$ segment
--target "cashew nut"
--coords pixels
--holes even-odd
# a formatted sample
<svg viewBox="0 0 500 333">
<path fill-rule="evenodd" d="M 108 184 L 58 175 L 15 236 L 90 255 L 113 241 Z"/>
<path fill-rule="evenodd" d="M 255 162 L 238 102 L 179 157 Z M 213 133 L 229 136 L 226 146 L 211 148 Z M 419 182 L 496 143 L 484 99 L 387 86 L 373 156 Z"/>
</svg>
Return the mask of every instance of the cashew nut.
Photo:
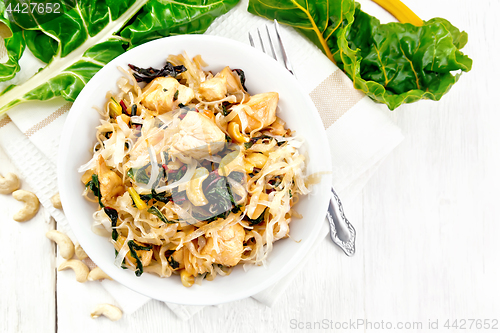
<svg viewBox="0 0 500 333">
<path fill-rule="evenodd" d="M 98 267 L 93 268 L 88 275 L 87 279 L 90 281 L 95 281 L 99 280 L 104 279 L 112 280 L 112 278 L 107 275 L 103 270 Z"/>
<path fill-rule="evenodd" d="M 78 259 L 82 260 L 86 258 L 88 258 L 88 256 L 79 243 L 76 243 L 75 246 L 75 253 Z"/>
<path fill-rule="evenodd" d="M 193 285 L 195 280 L 193 275 L 192 275 L 189 273 L 184 269 L 180 272 L 181 281 L 183 286 L 188 288 L 192 286 Z"/>
<path fill-rule="evenodd" d="M 77 281 L 81 283 L 86 282 L 89 274 L 89 269 L 87 265 L 81 261 L 79 260 L 71 259 L 64 262 L 58 267 L 58 271 L 64 270 L 70 268 L 75 272 L 75 276 Z"/>
<path fill-rule="evenodd" d="M 39 207 L 39 201 L 37 197 L 34 193 L 28 191 L 22 190 L 17 190 L 12 193 L 12 195 L 16 200 L 25 202 L 25 206 L 18 212 L 13 216 L 14 221 L 22 222 L 27 221 L 33 218 L 37 214 Z"/>
<path fill-rule="evenodd" d="M 58 209 L 62 209 L 61 199 L 60 198 L 60 194 L 58 193 L 51 198 L 51 202 L 54 207 L 54 208 Z"/>
<path fill-rule="evenodd" d="M 56 242 L 59 248 L 59 251 L 61 255 L 64 259 L 71 259 L 73 256 L 75 249 L 74 245 L 70 238 L 68 236 L 61 232 L 56 230 L 51 230 L 46 233 L 46 237 L 55 242 Z"/>
<path fill-rule="evenodd" d="M 249 142 L 249 138 L 243 135 L 240 130 L 240 126 L 237 122 L 233 121 L 229 123 L 227 130 L 231 138 L 238 143 L 244 143 Z"/>
<path fill-rule="evenodd" d="M 193 205 L 198 206 L 203 206 L 209 203 L 205 196 L 203 192 L 202 185 L 204 180 L 209 176 L 209 172 L 206 168 L 200 167 L 202 168 L 197 168 L 191 180 L 190 180 L 186 189 L 186 193 L 187 197 Z"/>
<path fill-rule="evenodd" d="M 248 162 L 253 165 L 251 166 L 257 168 L 262 169 L 266 163 L 268 159 L 269 158 L 265 155 L 260 153 L 252 153 L 245 157 L 247 162 Z"/>
<path fill-rule="evenodd" d="M 3 178 L 0 174 L 0 193 L 3 194 L 9 194 L 16 190 L 20 187 L 20 182 L 18 178 L 15 174 L 11 173 L 9 173 L 4 177 Z"/>
<path fill-rule="evenodd" d="M 122 311 L 117 307 L 113 305 L 104 303 L 106 304 L 100 304 L 96 306 L 91 314 L 91 316 L 93 319 L 97 318 L 102 315 L 106 316 L 106 317 L 112 321 L 116 321 L 120 319 L 122 316 Z"/>
</svg>

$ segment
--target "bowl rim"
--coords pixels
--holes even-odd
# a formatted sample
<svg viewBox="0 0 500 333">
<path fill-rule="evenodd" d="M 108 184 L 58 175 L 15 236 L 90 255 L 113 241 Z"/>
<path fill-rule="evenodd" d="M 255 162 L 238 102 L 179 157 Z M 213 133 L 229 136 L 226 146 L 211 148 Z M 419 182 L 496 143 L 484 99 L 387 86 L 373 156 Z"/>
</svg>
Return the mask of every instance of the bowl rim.
<svg viewBox="0 0 500 333">
<path fill-rule="evenodd" d="M 72 107 L 65 122 L 59 147 L 57 165 L 58 185 L 63 206 L 69 206 L 69 191 L 64 182 L 70 170 L 64 169 L 66 152 L 70 149 L 70 140 L 65 139 L 71 135 L 71 129 L 79 123 L 78 112 L 73 110 L 78 110 L 81 104 L 85 105 L 85 99 L 90 97 L 89 93 L 93 92 L 91 88 L 95 82 L 99 81 L 109 67 L 115 67 L 123 62 L 133 52 L 138 52 L 143 48 L 164 44 L 180 42 L 195 43 L 201 40 L 212 43 L 230 47 L 237 47 L 241 49 L 240 53 L 248 56 L 255 57 L 260 61 L 273 62 L 278 72 L 289 79 L 302 96 L 310 108 L 310 119 L 314 127 L 323 129 L 317 134 L 321 137 L 326 160 L 327 171 L 331 171 L 332 167 L 329 144 L 322 122 L 314 104 L 309 96 L 304 90 L 294 76 L 287 71 L 283 66 L 270 57 L 246 44 L 227 38 L 209 35 L 195 35 L 181 35 L 162 38 L 145 43 L 120 55 L 107 64 L 92 77 L 79 94 Z M 83 237 L 78 240 L 91 259 L 118 283 L 134 291 L 152 298 L 171 303 L 190 305 L 214 305 L 237 300 L 252 296 L 259 292 L 264 290 L 280 280 L 298 266 L 310 251 L 313 244 L 318 238 L 322 225 L 319 221 L 313 224 L 313 229 L 307 239 L 301 239 L 305 242 L 303 251 L 295 251 L 290 258 L 290 262 L 283 264 L 279 271 L 260 283 L 242 288 L 236 293 L 219 295 L 211 301 L 198 300 L 194 303 L 187 299 L 167 299 L 140 288 L 141 283 L 131 284 L 124 281 L 121 274 L 117 274 L 115 270 L 106 270 L 109 264 L 103 255 L 99 255 L 90 243 L 89 239 Z M 78 224 L 78 219 L 73 219 L 72 211 L 65 212 L 69 224 L 76 237 L 79 233 L 79 229 L 90 227 Z M 319 198 L 322 211 L 326 214 L 329 196 Z M 332 176 L 330 172 L 322 177 L 321 183 L 326 182 L 331 183 Z"/>
</svg>

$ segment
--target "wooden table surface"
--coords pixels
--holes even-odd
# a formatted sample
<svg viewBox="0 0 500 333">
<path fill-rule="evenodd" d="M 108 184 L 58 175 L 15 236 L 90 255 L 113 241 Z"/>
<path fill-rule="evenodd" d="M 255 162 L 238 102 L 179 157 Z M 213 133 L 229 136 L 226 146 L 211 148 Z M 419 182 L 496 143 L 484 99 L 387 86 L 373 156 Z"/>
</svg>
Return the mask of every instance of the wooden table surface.
<svg viewBox="0 0 500 333">
<path fill-rule="evenodd" d="M 54 249 L 43 234 L 53 228 L 41 212 L 28 223 L 17 223 L 10 218 L 22 205 L 9 196 L 0 195 L 0 241 L 2 245 L 0 287 L 0 332 L 203 332 L 274 332 L 297 331 L 317 322 L 314 331 L 361 332 L 382 331 L 390 325 L 395 332 L 479 332 L 500 330 L 500 158 L 500 116 L 497 91 L 500 67 L 494 63 L 499 53 L 500 28 L 496 17 L 500 10 L 500 2 L 496 0 L 406 0 L 407 5 L 425 20 L 434 17 L 444 17 L 469 34 L 469 42 L 464 51 L 474 60 L 473 71 L 464 75 L 440 102 L 422 101 L 388 113 L 401 128 L 406 138 L 382 164 L 366 187 L 346 209 L 358 232 L 357 253 L 353 258 L 347 258 L 330 242 L 324 242 L 274 307 L 268 308 L 252 299 L 247 299 L 217 307 L 208 307 L 188 321 L 179 321 L 162 302 L 151 301 L 132 315 L 125 316 L 116 323 L 103 318 L 90 320 L 91 302 L 73 297 L 78 283 L 61 285 L 55 272 Z M 0 172 L 16 171 L 4 153 L 0 151 Z M 109 298 L 96 296 L 94 305 Z M 374 6 L 365 0 L 362 8 Z"/>
</svg>

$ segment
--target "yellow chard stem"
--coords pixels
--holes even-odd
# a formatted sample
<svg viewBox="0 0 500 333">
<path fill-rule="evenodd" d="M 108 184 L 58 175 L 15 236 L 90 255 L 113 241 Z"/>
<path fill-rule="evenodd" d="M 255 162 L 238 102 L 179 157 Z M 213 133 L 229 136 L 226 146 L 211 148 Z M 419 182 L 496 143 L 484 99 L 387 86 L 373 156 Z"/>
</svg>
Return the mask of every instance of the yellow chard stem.
<svg viewBox="0 0 500 333">
<path fill-rule="evenodd" d="M 423 22 L 413 11 L 408 8 L 405 4 L 398 0 L 371 0 L 373 1 L 390 13 L 397 19 L 402 23 L 408 23 L 412 24 L 416 26 L 422 26 Z"/>
<path fill-rule="evenodd" d="M 142 210 L 147 208 L 148 207 L 146 203 L 141 199 L 139 195 L 134 188 L 130 187 L 127 190 L 135 204 L 136 204 L 137 209 Z"/>
<path fill-rule="evenodd" d="M 299 9 L 305 13 L 309 20 L 311 24 L 313 30 L 317 36 L 320 43 L 326 55 L 331 61 L 335 63 L 335 61 L 329 47 L 328 46 L 326 41 L 323 36 L 322 32 L 321 32 L 316 24 L 314 19 L 311 15 L 311 13 L 302 6 L 295 0 L 291 0 L 293 4 L 295 4 Z"/>
</svg>

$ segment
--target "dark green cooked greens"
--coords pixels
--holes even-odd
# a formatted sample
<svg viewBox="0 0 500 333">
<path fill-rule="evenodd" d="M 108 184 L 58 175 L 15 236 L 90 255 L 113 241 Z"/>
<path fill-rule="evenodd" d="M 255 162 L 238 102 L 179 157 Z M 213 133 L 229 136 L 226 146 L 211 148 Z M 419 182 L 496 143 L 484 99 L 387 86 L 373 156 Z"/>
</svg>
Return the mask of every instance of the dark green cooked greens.
<svg viewBox="0 0 500 333">
<path fill-rule="evenodd" d="M 102 199 L 100 191 L 100 184 L 98 179 L 98 175 L 94 174 L 93 174 L 91 179 L 86 185 L 86 187 L 90 189 L 93 193 L 96 198 L 98 198 L 98 201 L 101 208 L 104 207 L 104 206 L 101 200 Z"/>
<path fill-rule="evenodd" d="M 361 90 L 377 102 L 384 103 L 392 110 L 404 103 L 409 103 L 424 99 L 439 100 L 459 78 L 462 72 L 468 72 L 472 66 L 472 60 L 460 51 L 467 43 L 467 33 L 460 31 L 444 18 L 435 18 L 424 22 L 422 26 L 398 23 L 380 24 L 379 20 L 361 11 L 359 4 L 351 0 L 249 0 L 248 12 L 270 19 L 277 19 L 280 23 L 294 27 L 313 42 L 352 79 L 355 88 Z"/>
<path fill-rule="evenodd" d="M 137 82 L 145 82 L 149 83 L 156 78 L 161 77 L 167 77 L 169 76 L 174 78 L 181 73 L 187 70 L 183 65 L 175 66 L 171 63 L 167 62 L 165 66 L 160 69 L 156 69 L 152 67 L 146 68 L 142 68 L 132 65 L 134 64 L 128 64 L 129 68 L 133 70 L 133 75 Z"/>
</svg>

